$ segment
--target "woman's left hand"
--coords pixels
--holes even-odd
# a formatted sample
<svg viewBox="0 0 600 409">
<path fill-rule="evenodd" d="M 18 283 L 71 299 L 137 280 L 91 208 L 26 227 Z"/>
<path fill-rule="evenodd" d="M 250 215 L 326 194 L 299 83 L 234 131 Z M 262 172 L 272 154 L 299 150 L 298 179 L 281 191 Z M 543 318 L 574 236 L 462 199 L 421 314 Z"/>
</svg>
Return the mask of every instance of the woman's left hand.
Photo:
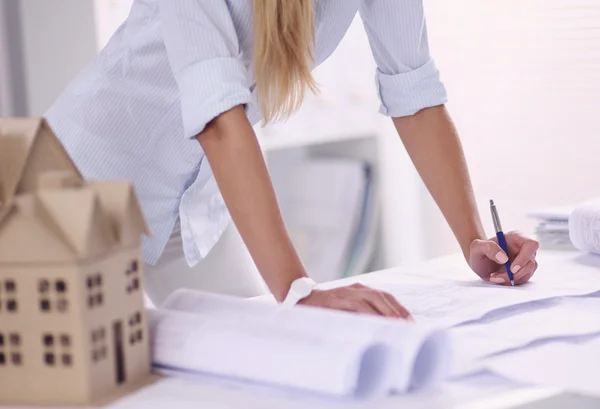
<svg viewBox="0 0 600 409">
<path fill-rule="evenodd" d="M 507 256 L 499 245 L 496 237 L 488 240 L 474 240 L 470 247 L 469 264 L 473 271 L 477 274 L 484 280 L 499 284 L 510 285 L 504 266 L 508 256 L 511 261 L 511 270 L 513 274 L 515 285 L 522 284 L 530 280 L 537 268 L 536 254 L 540 243 L 525 236 L 519 232 L 513 232 L 505 233 L 509 253 Z"/>
</svg>

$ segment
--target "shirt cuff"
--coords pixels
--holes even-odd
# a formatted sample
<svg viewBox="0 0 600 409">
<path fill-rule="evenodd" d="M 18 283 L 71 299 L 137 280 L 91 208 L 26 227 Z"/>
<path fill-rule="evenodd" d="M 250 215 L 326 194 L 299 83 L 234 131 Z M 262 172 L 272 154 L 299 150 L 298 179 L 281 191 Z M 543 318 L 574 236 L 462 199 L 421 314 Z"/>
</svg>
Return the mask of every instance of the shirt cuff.
<svg viewBox="0 0 600 409">
<path fill-rule="evenodd" d="M 251 89 L 251 82 L 244 64 L 237 58 L 228 57 L 208 60 L 191 65 L 181 72 L 177 77 L 180 94 L 184 133 L 187 138 L 193 138 L 202 132 L 208 123 L 221 114 L 239 105 L 247 105 L 252 102 Z"/>
<path fill-rule="evenodd" d="M 393 117 L 410 116 L 425 108 L 441 105 L 447 102 L 447 95 L 445 87 L 441 81 L 439 72 L 433 60 L 429 60 L 426 64 L 414 70 L 404 73 L 393 75 L 387 75 L 378 70 L 377 73 L 377 82 L 379 97 L 381 101 L 381 105 L 380 112 L 385 115 Z"/>
</svg>

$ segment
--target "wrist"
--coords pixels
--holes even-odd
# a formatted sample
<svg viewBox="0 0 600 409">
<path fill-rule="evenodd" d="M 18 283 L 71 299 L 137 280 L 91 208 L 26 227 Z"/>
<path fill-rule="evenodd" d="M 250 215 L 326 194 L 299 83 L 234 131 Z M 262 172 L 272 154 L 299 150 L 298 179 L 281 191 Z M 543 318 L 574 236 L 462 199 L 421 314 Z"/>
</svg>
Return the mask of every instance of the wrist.
<svg viewBox="0 0 600 409">
<path fill-rule="evenodd" d="M 315 281 L 310 278 L 305 276 L 296 279 L 290 284 L 289 289 L 287 293 L 282 302 L 282 304 L 291 306 L 297 304 L 306 298 L 311 295 L 317 285 Z"/>
<path fill-rule="evenodd" d="M 463 255 L 468 262 L 470 257 L 472 243 L 477 240 L 486 240 L 485 233 L 480 223 L 474 223 L 473 228 L 463 237 L 458 239 Z"/>
</svg>

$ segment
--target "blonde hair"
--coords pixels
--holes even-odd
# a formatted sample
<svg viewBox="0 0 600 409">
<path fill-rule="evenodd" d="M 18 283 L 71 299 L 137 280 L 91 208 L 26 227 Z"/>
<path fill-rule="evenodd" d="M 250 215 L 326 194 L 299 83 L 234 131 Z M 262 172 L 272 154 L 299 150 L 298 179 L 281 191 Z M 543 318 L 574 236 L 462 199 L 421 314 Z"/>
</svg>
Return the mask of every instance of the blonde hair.
<svg viewBox="0 0 600 409">
<path fill-rule="evenodd" d="M 301 106 L 306 90 L 316 91 L 317 87 L 311 72 L 311 66 L 314 60 L 315 29 L 313 0 L 254 0 L 254 70 L 259 102 L 265 124 L 274 120 L 288 117 Z"/>
</svg>

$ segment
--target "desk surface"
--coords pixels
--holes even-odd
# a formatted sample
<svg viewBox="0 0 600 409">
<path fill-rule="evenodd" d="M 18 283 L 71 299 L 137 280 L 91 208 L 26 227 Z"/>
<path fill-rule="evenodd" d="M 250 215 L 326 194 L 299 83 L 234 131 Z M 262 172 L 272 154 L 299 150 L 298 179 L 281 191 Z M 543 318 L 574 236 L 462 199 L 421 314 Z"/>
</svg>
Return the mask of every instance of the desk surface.
<svg viewBox="0 0 600 409">
<path fill-rule="evenodd" d="M 196 376 L 185 378 L 164 378 L 126 397 L 104 407 L 112 409 L 130 409 L 134 408 L 155 409 L 182 409 L 204 407 L 214 409 L 239 408 L 242 403 L 245 409 L 293 409 L 309 407 L 313 409 L 338 407 L 343 408 L 392 408 L 433 409 L 437 408 L 452 409 L 503 409 L 514 408 L 533 402 L 541 402 L 546 398 L 560 395 L 562 391 L 546 388 L 526 387 L 488 373 L 483 373 L 447 383 L 435 390 L 421 391 L 409 395 L 389 397 L 379 401 L 366 403 L 330 401 L 302 395 L 294 392 L 277 390 L 266 387 L 252 386 L 211 378 L 200 378 Z M 373 285 L 379 282 L 389 281 L 399 274 L 417 274 L 422 276 L 471 281 L 476 280 L 459 254 L 432 260 L 421 264 L 396 268 L 341 280 L 328 284 L 332 286 L 342 285 L 358 281 L 366 285 Z M 538 257 L 540 266 L 536 275 L 541 276 L 546 273 L 545 265 L 560 265 L 568 269 L 569 265 L 582 264 L 589 266 L 593 271 L 600 271 L 600 258 L 573 252 L 541 251 Z M 544 276 L 544 281 L 560 283 L 561 276 L 554 277 Z"/>
</svg>

